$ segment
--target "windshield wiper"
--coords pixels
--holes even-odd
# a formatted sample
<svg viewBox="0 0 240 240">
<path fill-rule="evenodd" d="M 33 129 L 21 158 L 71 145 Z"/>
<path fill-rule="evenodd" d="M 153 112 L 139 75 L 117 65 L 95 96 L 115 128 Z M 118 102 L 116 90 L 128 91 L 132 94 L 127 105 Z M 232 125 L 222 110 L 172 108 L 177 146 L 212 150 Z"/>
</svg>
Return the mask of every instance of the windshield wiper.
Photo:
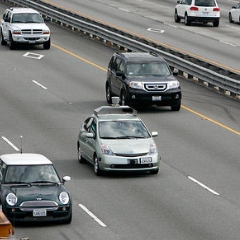
<svg viewBox="0 0 240 240">
<path fill-rule="evenodd" d="M 56 182 L 49 181 L 43 180 L 39 181 L 35 181 L 30 183 L 32 184 L 36 184 L 40 183 L 47 184 L 59 184 Z"/>
</svg>

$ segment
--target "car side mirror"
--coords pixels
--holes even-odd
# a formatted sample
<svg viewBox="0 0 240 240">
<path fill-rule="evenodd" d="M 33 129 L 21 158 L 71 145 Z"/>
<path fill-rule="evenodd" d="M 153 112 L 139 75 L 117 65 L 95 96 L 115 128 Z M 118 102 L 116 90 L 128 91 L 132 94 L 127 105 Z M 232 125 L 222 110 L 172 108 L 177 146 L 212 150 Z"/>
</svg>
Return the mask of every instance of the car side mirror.
<svg viewBox="0 0 240 240">
<path fill-rule="evenodd" d="M 154 131 L 151 133 L 152 137 L 157 137 L 158 136 L 158 132 L 156 131 Z"/>
<path fill-rule="evenodd" d="M 94 138 L 94 134 L 90 132 L 88 133 L 86 133 L 86 137 L 89 138 Z"/>
<path fill-rule="evenodd" d="M 50 22 L 50 18 L 48 17 L 44 17 L 44 21 L 46 22 Z"/>
<path fill-rule="evenodd" d="M 5 18 L 4 21 L 6 22 L 10 22 L 10 18 Z"/>
<path fill-rule="evenodd" d="M 71 177 L 69 176 L 64 176 L 62 179 L 63 183 L 67 182 L 71 180 Z"/>
<path fill-rule="evenodd" d="M 124 72 L 118 71 L 116 72 L 116 76 L 120 77 L 125 78 L 125 76 Z"/>
<path fill-rule="evenodd" d="M 175 69 L 173 72 L 173 75 L 176 76 L 178 75 L 178 70 Z"/>
<path fill-rule="evenodd" d="M 236 6 L 234 6 L 231 8 L 236 9 Z"/>
</svg>

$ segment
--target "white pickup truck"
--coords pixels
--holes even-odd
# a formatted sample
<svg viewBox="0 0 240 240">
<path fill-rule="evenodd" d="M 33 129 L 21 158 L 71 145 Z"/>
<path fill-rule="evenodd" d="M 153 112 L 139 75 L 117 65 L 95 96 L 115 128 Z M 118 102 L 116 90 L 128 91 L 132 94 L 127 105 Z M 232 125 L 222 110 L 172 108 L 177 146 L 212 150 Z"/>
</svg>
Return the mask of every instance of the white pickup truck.
<svg viewBox="0 0 240 240">
<path fill-rule="evenodd" d="M 15 49 L 17 44 L 30 44 L 34 45 L 43 44 L 43 49 L 50 49 L 51 43 L 50 34 L 50 30 L 45 23 L 43 18 L 39 12 L 33 9 L 29 8 L 19 8 L 13 7 L 15 8 L 10 8 L 5 10 L 3 17 L 1 21 L 1 30 L 0 39 L 1 45 L 8 45 L 11 50 Z"/>
</svg>

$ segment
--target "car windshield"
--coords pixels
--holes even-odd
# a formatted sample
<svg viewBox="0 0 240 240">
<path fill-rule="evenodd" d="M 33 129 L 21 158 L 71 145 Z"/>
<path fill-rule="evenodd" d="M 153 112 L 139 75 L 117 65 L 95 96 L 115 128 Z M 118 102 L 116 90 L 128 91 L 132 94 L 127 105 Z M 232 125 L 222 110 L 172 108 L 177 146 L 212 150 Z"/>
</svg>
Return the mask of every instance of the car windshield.
<svg viewBox="0 0 240 240">
<path fill-rule="evenodd" d="M 151 63 L 129 63 L 127 66 L 127 75 L 132 76 L 137 76 L 150 75 L 164 77 L 168 76 L 171 74 L 170 70 L 168 66 L 165 62 L 153 62 Z"/>
<path fill-rule="evenodd" d="M 214 0 L 195 0 L 195 5 L 197 6 L 212 7 L 216 6 L 216 4 Z"/>
<path fill-rule="evenodd" d="M 119 121 L 105 121 L 99 122 L 99 134 L 100 138 L 105 139 L 122 139 L 141 138 L 150 138 L 150 135 L 148 131 L 141 121 L 136 121 L 130 120 L 132 121 L 126 120 L 123 120 Z"/>
<path fill-rule="evenodd" d="M 55 169 L 54 169 L 53 165 L 30 165 L 26 166 L 19 165 L 15 166 L 8 166 L 5 176 L 5 183 L 27 183 L 40 182 L 44 182 L 59 183 L 60 181 Z"/>
<path fill-rule="evenodd" d="M 44 22 L 42 17 L 40 17 L 42 16 L 36 13 L 16 13 L 13 15 L 12 22 L 13 23 L 42 23 Z"/>
</svg>

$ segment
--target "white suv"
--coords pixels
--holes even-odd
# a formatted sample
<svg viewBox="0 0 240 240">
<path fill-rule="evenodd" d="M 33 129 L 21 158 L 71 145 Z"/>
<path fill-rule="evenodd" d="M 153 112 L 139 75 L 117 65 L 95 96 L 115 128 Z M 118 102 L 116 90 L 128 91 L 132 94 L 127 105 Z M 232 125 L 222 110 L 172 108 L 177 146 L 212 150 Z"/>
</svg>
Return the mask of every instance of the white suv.
<svg viewBox="0 0 240 240">
<path fill-rule="evenodd" d="M 174 16 L 175 22 L 180 22 L 181 19 L 185 19 L 184 20 L 185 25 L 190 25 L 192 21 L 193 22 L 201 22 L 207 24 L 208 22 L 212 22 L 214 27 L 218 27 L 219 26 L 220 18 L 220 9 L 217 4 L 216 0 L 178 0 L 176 5 L 175 8 L 175 12 Z"/>
<path fill-rule="evenodd" d="M 9 45 L 10 50 L 15 49 L 17 44 L 33 44 L 31 45 L 43 44 L 43 49 L 50 49 L 51 42 L 50 39 L 50 30 L 44 22 L 43 18 L 39 12 L 30 8 L 10 8 L 5 10 L 1 23 L 1 45 Z"/>
</svg>

